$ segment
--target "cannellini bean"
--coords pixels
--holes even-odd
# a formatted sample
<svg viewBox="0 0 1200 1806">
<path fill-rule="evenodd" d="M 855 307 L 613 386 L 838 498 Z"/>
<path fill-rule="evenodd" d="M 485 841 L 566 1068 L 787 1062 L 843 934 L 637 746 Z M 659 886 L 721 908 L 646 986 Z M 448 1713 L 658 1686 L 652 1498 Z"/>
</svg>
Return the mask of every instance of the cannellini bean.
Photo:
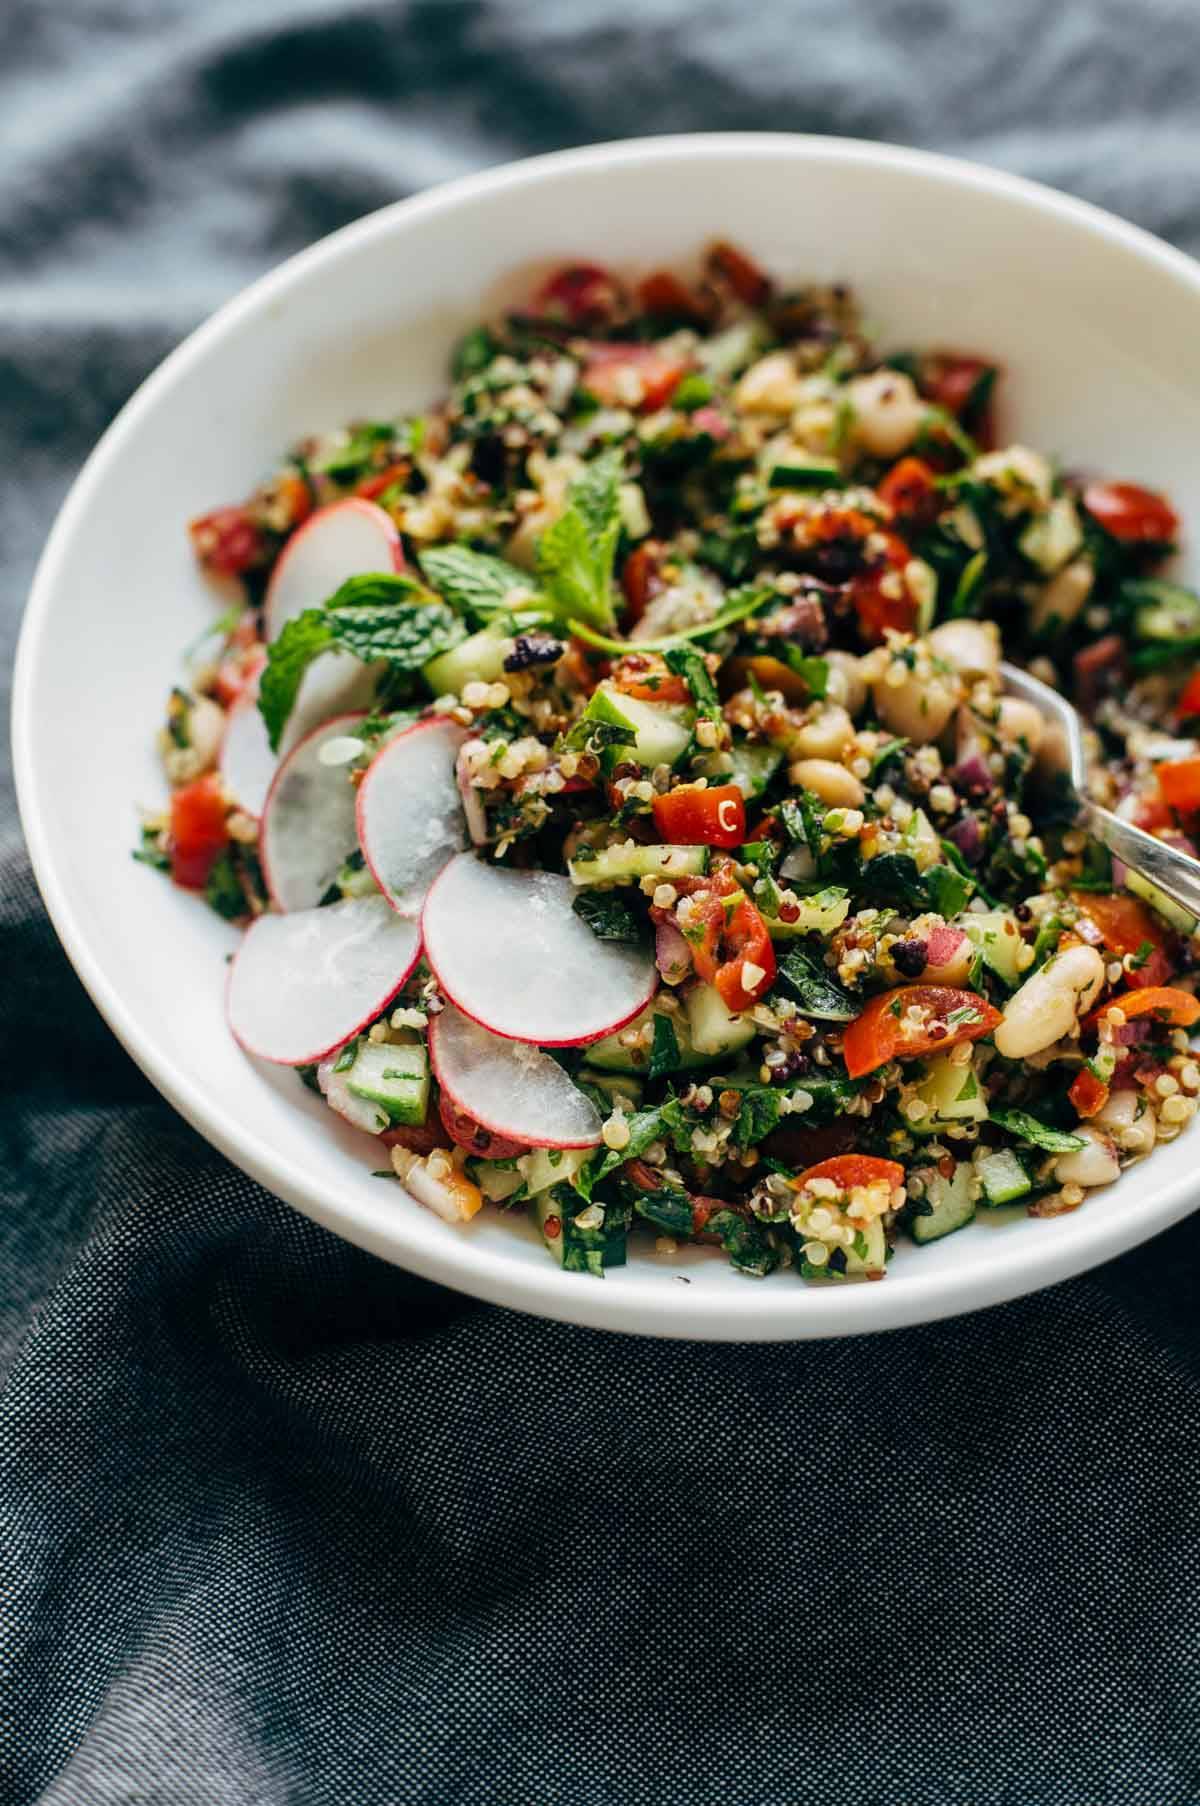
<svg viewBox="0 0 1200 1806">
<path fill-rule="evenodd" d="M 1099 953 L 1091 946 L 1079 945 L 1057 954 L 1027 980 L 1006 1004 L 994 1037 L 997 1050 L 1008 1059 L 1021 1059 L 1044 1050 L 1068 1034 L 1079 1015 L 1092 1006 L 1105 981 L 1105 965 Z"/>
<path fill-rule="evenodd" d="M 1122 1088 L 1113 1091 L 1105 1104 L 1093 1119 L 1095 1124 L 1109 1132 L 1119 1148 L 1126 1152 L 1139 1155 L 1149 1153 L 1155 1144 L 1157 1132 L 1155 1114 L 1138 1090 Z"/>
<path fill-rule="evenodd" d="M 1000 699 L 996 724 L 998 736 L 1005 744 L 1014 745 L 1024 739 L 1031 754 L 1036 756 L 1045 732 L 1045 722 L 1040 712 L 1034 705 L 1023 699 L 1006 696 Z"/>
<path fill-rule="evenodd" d="M 915 671 L 906 671 L 894 661 L 871 688 L 878 717 L 892 733 L 907 738 L 917 745 L 927 744 L 939 736 L 947 724 L 958 702 L 958 682 L 939 674 L 922 675 Z M 901 673 L 899 681 L 889 681 L 897 672 Z"/>
<path fill-rule="evenodd" d="M 847 394 L 854 412 L 852 435 L 855 441 L 871 454 L 888 459 L 895 458 L 912 444 L 928 411 L 928 404 L 919 395 L 911 379 L 905 373 L 885 369 L 852 379 L 847 386 Z"/>
<path fill-rule="evenodd" d="M 829 700 L 842 704 L 851 716 L 855 717 L 861 712 L 867 697 L 867 684 L 861 673 L 861 661 L 853 654 L 839 650 L 831 650 L 823 654 L 829 670 L 827 693 Z"/>
<path fill-rule="evenodd" d="M 970 677 L 994 676 L 1000 661 L 1000 643 L 998 630 L 994 622 L 958 619 L 944 622 L 927 635 L 927 643 L 932 653 L 962 675 Z"/>
<path fill-rule="evenodd" d="M 203 769 L 210 769 L 216 762 L 224 732 L 226 719 L 225 711 L 213 700 L 203 695 L 195 698 L 188 711 L 187 733 L 189 745 Z"/>
<path fill-rule="evenodd" d="M 807 758 L 795 762 L 790 768 L 790 778 L 793 783 L 813 792 L 824 801 L 835 807 L 860 807 L 866 798 L 864 788 L 858 778 L 844 766 L 825 759 Z"/>
<path fill-rule="evenodd" d="M 842 758 L 853 736 L 853 723 L 846 709 L 837 704 L 824 706 L 818 713 L 798 727 L 793 737 L 790 749 L 793 755 L 803 759 L 826 760 L 836 762 Z"/>
<path fill-rule="evenodd" d="M 1089 1124 L 1083 1124 L 1075 1131 L 1088 1143 L 1085 1147 L 1059 1157 L 1054 1166 L 1055 1181 L 1060 1184 L 1072 1183 L 1085 1187 L 1095 1187 L 1112 1183 L 1119 1176 L 1120 1168 L 1114 1143 L 1107 1133 Z"/>
<path fill-rule="evenodd" d="M 782 415 L 788 414 L 803 401 L 804 391 L 793 358 L 787 351 L 781 350 L 766 355 L 750 367 L 739 380 L 735 393 L 736 406 L 745 411 Z"/>
<path fill-rule="evenodd" d="M 1032 630 L 1039 632 L 1049 627 L 1053 621 L 1065 626 L 1075 619 L 1090 595 L 1094 581 L 1094 569 L 1089 561 L 1083 558 L 1074 560 L 1057 573 L 1041 592 L 1033 604 L 1030 617 Z"/>
</svg>

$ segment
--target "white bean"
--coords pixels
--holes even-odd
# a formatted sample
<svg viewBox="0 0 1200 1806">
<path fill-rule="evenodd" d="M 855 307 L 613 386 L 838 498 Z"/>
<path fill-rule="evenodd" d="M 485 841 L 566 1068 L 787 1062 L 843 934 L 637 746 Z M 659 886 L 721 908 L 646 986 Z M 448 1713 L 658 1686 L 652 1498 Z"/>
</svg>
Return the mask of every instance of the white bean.
<svg viewBox="0 0 1200 1806">
<path fill-rule="evenodd" d="M 1138 1091 L 1122 1088 L 1113 1091 L 1106 1102 L 1093 1119 L 1096 1125 L 1109 1131 L 1119 1148 L 1129 1153 L 1139 1155 L 1149 1153 L 1155 1144 L 1157 1133 L 1155 1114 Z"/>
<path fill-rule="evenodd" d="M 893 663 L 872 686 L 872 693 L 878 717 L 893 734 L 906 738 L 918 745 L 929 743 L 941 734 L 958 703 L 958 684 L 939 674 L 921 675 L 914 671 L 903 672 L 903 668 Z M 898 671 L 903 673 L 898 682 L 890 682 L 889 677 Z"/>
<path fill-rule="evenodd" d="M 204 696 L 197 696 L 189 707 L 187 723 L 188 742 L 202 769 L 207 770 L 216 763 L 224 733 L 226 718 L 225 711 L 213 700 Z"/>
<path fill-rule="evenodd" d="M 1057 1183 L 1094 1187 L 1109 1184 L 1116 1180 L 1121 1170 L 1113 1142 L 1105 1132 L 1088 1124 L 1081 1124 L 1076 1132 L 1086 1141 L 1085 1147 L 1059 1157 L 1055 1164 L 1054 1175 Z"/>
<path fill-rule="evenodd" d="M 856 776 L 842 765 L 824 759 L 808 758 L 795 762 L 790 768 L 790 778 L 793 783 L 816 794 L 824 801 L 835 807 L 860 807 L 865 799 L 864 787 Z"/>
<path fill-rule="evenodd" d="M 854 378 L 847 386 L 847 394 L 854 412 L 852 434 L 856 442 L 873 455 L 887 459 L 895 458 L 912 444 L 928 411 L 928 404 L 919 395 L 911 379 L 902 372 L 885 369 Z"/>
<path fill-rule="evenodd" d="M 744 411 L 783 415 L 789 414 L 802 401 L 804 393 L 793 358 L 786 350 L 770 353 L 753 364 L 739 380 L 735 393 L 736 406 Z"/>
<path fill-rule="evenodd" d="M 995 675 L 1000 661 L 1000 644 L 998 630 L 994 622 L 958 619 L 944 622 L 927 635 L 927 643 L 933 654 L 962 675 L 972 677 Z"/>
<path fill-rule="evenodd" d="M 835 649 L 822 654 L 829 668 L 829 699 L 844 706 L 852 718 L 861 712 L 867 698 L 867 684 L 861 673 L 860 659 L 854 654 Z"/>
<path fill-rule="evenodd" d="M 1105 979 L 1105 965 L 1099 953 L 1091 946 L 1081 945 L 1057 954 L 1027 980 L 1006 1004 L 994 1037 L 997 1050 L 1008 1059 L 1024 1059 L 1049 1047 L 1069 1033 L 1078 1016 L 1088 1009 L 1098 996 Z"/>
<path fill-rule="evenodd" d="M 1031 628 L 1038 633 L 1055 621 L 1062 625 L 1067 625 L 1076 618 L 1091 592 L 1094 580 L 1094 568 L 1087 559 L 1079 558 L 1068 564 L 1044 587 L 1032 606 L 1030 620 Z"/>
<path fill-rule="evenodd" d="M 999 739 L 1010 746 L 1022 740 L 1026 742 L 1031 755 L 1037 754 L 1045 732 L 1045 721 L 1039 710 L 1032 704 L 1023 699 L 1006 696 L 1000 699 L 996 726 Z"/>
<path fill-rule="evenodd" d="M 853 736 L 853 724 L 847 711 L 838 704 L 824 706 L 818 713 L 798 727 L 793 737 L 790 750 L 793 755 L 805 759 L 826 760 L 836 762 L 842 759 Z"/>
</svg>

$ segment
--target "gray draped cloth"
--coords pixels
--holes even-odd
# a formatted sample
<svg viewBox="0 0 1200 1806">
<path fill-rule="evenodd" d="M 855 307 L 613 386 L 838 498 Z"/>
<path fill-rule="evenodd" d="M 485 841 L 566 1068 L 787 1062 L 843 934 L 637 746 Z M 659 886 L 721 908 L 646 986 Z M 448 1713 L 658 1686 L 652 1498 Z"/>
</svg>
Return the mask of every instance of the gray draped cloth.
<svg viewBox="0 0 1200 1806">
<path fill-rule="evenodd" d="M 0 1465 L 0 1803 L 363 1806 L 710 1806 L 1195 1806 L 1200 1800 L 1197 1219 L 1085 1278 L 1000 1310 L 885 1338 L 793 1347 L 708 1347 L 619 1339 L 519 1317 L 436 1289 L 341 1244 L 244 1179 L 173 1115 L 104 1029 L 51 934 L 25 859 L 6 772 L 0 819 L 4 1061 Z M 772 0 L 571 0 L 392 5 L 365 0 L 3 0 L 0 10 L 0 543 L 5 648 L 11 647 L 39 542 L 89 446 L 147 370 L 216 304 L 289 252 L 375 206 L 458 172 L 561 145 L 652 131 L 756 127 L 856 134 L 966 153 L 1104 202 L 1185 246 L 1200 246 L 1200 9 L 1183 0 L 1045 6 L 1041 0 Z"/>
</svg>

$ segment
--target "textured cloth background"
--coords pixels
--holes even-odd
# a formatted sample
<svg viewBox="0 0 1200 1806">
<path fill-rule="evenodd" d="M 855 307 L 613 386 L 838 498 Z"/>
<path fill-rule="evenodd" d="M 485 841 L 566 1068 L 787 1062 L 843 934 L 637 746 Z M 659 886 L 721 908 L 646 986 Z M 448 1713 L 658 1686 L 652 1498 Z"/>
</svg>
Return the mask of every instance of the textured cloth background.
<svg viewBox="0 0 1200 1806">
<path fill-rule="evenodd" d="M 0 1373 L 0 1803 L 363 1806 L 1195 1806 L 1200 1800 L 1197 1218 L 1091 1277 L 977 1319 L 831 1346 L 725 1349 L 620 1340 L 516 1317 L 434 1289 L 338 1244 L 223 1164 L 141 1080 L 83 996 L 41 913 L 7 787 L 0 801 L 3 1059 Z M 851 133 L 954 150 L 1064 185 L 1200 251 L 1200 11 L 1189 0 L 1053 6 L 1042 0 L 763 0 L 497 0 L 410 6 L 316 0 L 0 0 L 0 577 L 6 673 L 27 581 L 56 506 L 93 440 L 145 372 L 213 306 L 288 252 L 375 205 L 470 168 L 566 144 L 663 129 L 770 127 Z"/>
</svg>

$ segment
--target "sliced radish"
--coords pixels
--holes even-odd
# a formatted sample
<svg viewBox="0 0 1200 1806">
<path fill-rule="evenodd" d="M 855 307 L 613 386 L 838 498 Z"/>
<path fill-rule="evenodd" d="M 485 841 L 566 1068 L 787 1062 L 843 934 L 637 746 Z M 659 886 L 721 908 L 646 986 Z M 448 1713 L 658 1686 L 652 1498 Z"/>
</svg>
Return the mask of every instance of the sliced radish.
<svg viewBox="0 0 1200 1806">
<path fill-rule="evenodd" d="M 229 710 L 219 758 L 220 775 L 227 795 L 242 810 L 255 817 L 261 817 L 277 764 L 255 696 L 247 694 Z"/>
<path fill-rule="evenodd" d="M 597 1145 L 601 1138 L 601 1119 L 593 1104 L 574 1084 L 556 1060 L 533 1045 L 497 1036 L 450 1005 L 429 1021 L 430 1060 L 446 1100 L 491 1135 L 501 1137 L 509 1147 L 581 1148 Z M 448 1120 L 443 1106 L 443 1120 L 456 1141 L 455 1119 Z"/>
<path fill-rule="evenodd" d="M 574 888 L 567 877 L 548 873 L 504 870 L 465 853 L 453 858 L 431 887 L 421 918 L 426 955 L 444 992 L 458 1008 L 497 1035 L 542 1046 L 584 1044 L 621 1027 L 643 1008 L 657 989 L 658 975 L 651 953 L 596 939 L 572 908 Z M 464 1107 L 479 1115 L 469 1096 Z"/>
<path fill-rule="evenodd" d="M 267 640 L 276 639 L 287 622 L 309 608 L 322 606 L 349 577 L 379 573 L 396 573 L 404 568 L 404 555 L 398 532 L 388 513 L 372 502 L 356 497 L 333 503 L 315 512 L 287 543 L 272 572 L 264 600 L 264 625 Z"/>
<path fill-rule="evenodd" d="M 264 877 L 276 906 L 284 912 L 316 908 L 344 862 L 356 848 L 355 793 L 346 760 L 327 764 L 321 754 L 340 750 L 335 743 L 344 739 L 353 745 L 356 729 L 366 716 L 352 713 L 325 722 L 301 739 L 278 767 L 262 813 L 260 849 Z"/>
<path fill-rule="evenodd" d="M 346 900 L 324 908 L 260 916 L 247 932 L 231 967 L 227 993 L 227 1013 L 232 1033 L 246 1051 L 283 1065 L 299 1065 L 319 1061 L 365 1026 L 384 1009 L 409 976 L 420 954 L 420 939 L 414 926 L 398 917 L 381 896 Z"/>
<path fill-rule="evenodd" d="M 462 803 L 456 778 L 456 756 L 466 733 L 459 725 L 443 717 L 418 722 L 388 742 L 371 762 L 357 792 L 357 826 L 359 842 L 375 880 L 397 913 L 415 920 L 431 883 L 465 840 Z"/>
<path fill-rule="evenodd" d="M 491 1161 L 509 1160 L 526 1151 L 526 1145 L 497 1134 L 453 1102 L 448 1093 L 443 1091 L 438 1100 L 438 1111 L 442 1125 L 453 1142 L 475 1156 Z M 502 1042 L 505 1048 L 522 1044 Z"/>
<path fill-rule="evenodd" d="M 319 509 L 290 539 L 273 570 L 264 601 L 264 629 L 268 640 L 277 639 L 287 622 L 308 609 L 322 606 L 349 577 L 379 573 L 393 574 L 405 568 L 400 537 L 390 517 L 374 503 L 355 496 Z M 306 671 L 280 745 L 285 753 L 316 726 L 333 715 L 371 706 L 379 672 L 345 652 L 331 651 L 320 655 Z"/>
</svg>

